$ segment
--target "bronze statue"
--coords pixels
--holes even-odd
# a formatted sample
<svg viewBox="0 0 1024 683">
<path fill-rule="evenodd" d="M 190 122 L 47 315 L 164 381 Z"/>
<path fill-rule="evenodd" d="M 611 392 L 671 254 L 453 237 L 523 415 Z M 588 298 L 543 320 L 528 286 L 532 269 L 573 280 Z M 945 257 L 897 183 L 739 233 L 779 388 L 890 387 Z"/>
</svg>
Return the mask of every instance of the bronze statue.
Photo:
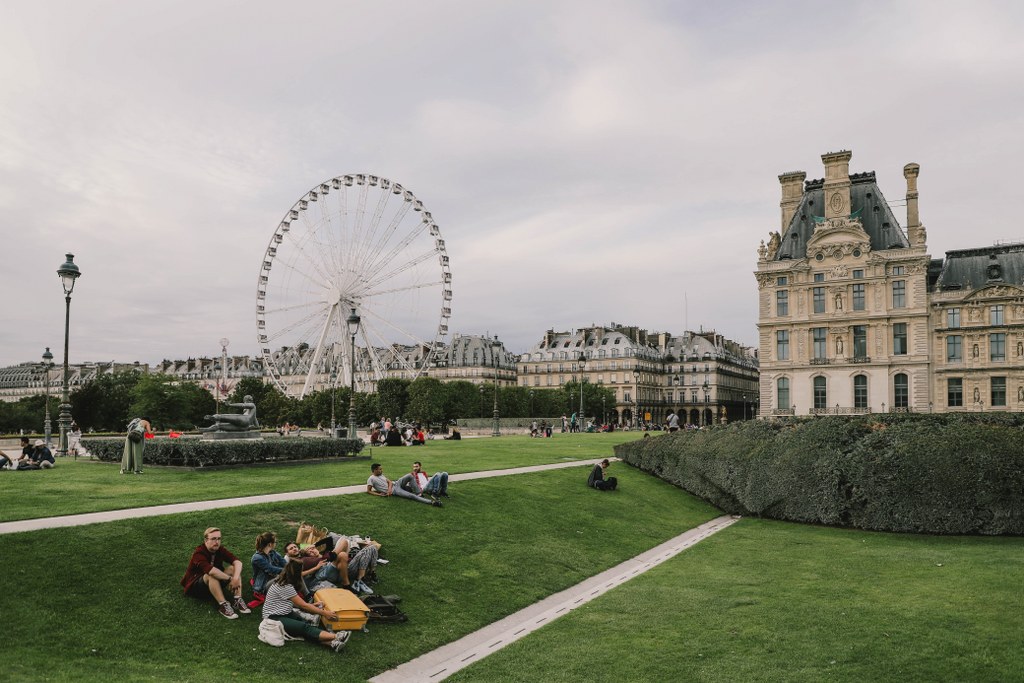
<svg viewBox="0 0 1024 683">
<path fill-rule="evenodd" d="M 242 432 L 259 430 L 260 426 L 256 418 L 256 408 L 252 396 L 246 395 L 242 403 L 226 404 L 230 407 L 242 408 L 243 412 L 239 414 L 218 414 L 205 416 L 205 420 L 214 420 L 214 425 L 202 428 L 201 431 L 208 432 Z"/>
</svg>

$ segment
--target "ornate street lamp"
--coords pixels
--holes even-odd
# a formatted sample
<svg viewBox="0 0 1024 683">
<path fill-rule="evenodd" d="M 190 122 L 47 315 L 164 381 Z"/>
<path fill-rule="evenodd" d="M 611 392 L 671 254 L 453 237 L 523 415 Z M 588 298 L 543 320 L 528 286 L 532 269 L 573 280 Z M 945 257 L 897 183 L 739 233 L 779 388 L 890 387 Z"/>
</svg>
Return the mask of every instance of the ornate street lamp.
<svg viewBox="0 0 1024 683">
<path fill-rule="evenodd" d="M 346 320 L 351 341 L 350 350 L 350 400 L 348 422 L 348 438 L 352 439 L 357 438 L 356 429 L 355 386 L 355 340 L 360 324 L 361 320 L 360 316 L 356 314 L 356 309 L 352 307 L 350 316 Z"/>
<path fill-rule="evenodd" d="M 68 360 L 70 309 L 71 295 L 77 279 L 81 274 L 79 267 L 73 262 L 74 254 L 67 253 L 65 262 L 58 268 L 57 273 L 61 279 L 63 289 L 65 294 L 66 307 L 62 400 L 59 416 L 60 441 L 58 455 L 66 456 L 68 448 L 68 433 L 71 421 L 71 406 L 69 402 L 69 369 Z M 77 450 L 74 458 L 77 459 Z"/>
<path fill-rule="evenodd" d="M 708 421 L 707 415 L 709 400 L 709 385 L 706 379 L 702 385 L 702 389 L 704 394 L 704 410 L 702 411 L 701 420 L 705 427 Z"/>
<path fill-rule="evenodd" d="M 744 421 L 748 420 L 747 419 L 747 395 L 745 394 L 743 395 L 744 411 Z"/>
<path fill-rule="evenodd" d="M 639 409 L 639 383 L 641 374 L 638 365 L 633 372 L 635 383 L 634 406 L 634 413 L 633 420 L 635 428 L 639 429 L 640 425 Z"/>
<path fill-rule="evenodd" d="M 483 408 L 483 401 L 485 388 L 482 384 L 479 388 L 480 394 L 480 418 L 483 418 L 484 413 Z"/>
<path fill-rule="evenodd" d="M 47 449 L 51 446 L 51 418 L 49 408 L 49 394 L 50 372 L 53 366 L 53 355 L 47 346 L 42 356 L 45 378 L 44 384 L 45 400 L 44 433 L 44 438 Z"/>
<path fill-rule="evenodd" d="M 584 353 L 581 351 L 578 361 L 581 375 L 580 390 L 580 409 L 577 423 L 581 433 L 583 432 L 584 408 L 584 382 L 586 381 L 586 377 L 584 371 L 587 360 Z"/>
<path fill-rule="evenodd" d="M 607 424 L 606 416 L 605 401 L 605 397 L 603 393 L 601 398 L 602 402 L 602 425 Z"/>
<path fill-rule="evenodd" d="M 335 404 L 337 374 L 336 370 L 333 366 L 329 376 L 331 396 L 331 428 L 330 438 L 336 438 Z"/>
<path fill-rule="evenodd" d="M 530 408 L 530 414 L 531 420 L 534 416 L 534 390 L 529 390 Z"/>
<path fill-rule="evenodd" d="M 494 368 L 494 395 L 493 422 L 492 437 L 498 437 L 501 435 L 500 430 L 500 422 L 498 404 L 498 355 L 501 345 L 496 334 L 494 339 L 491 343 L 492 347 L 492 361 Z"/>
</svg>

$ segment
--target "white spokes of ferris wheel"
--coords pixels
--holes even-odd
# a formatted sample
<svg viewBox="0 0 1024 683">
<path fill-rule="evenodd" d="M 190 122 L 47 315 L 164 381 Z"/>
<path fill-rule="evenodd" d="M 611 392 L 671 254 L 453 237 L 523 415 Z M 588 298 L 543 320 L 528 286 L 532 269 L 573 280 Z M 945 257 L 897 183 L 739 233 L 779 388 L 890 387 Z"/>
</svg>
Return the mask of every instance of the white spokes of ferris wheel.
<svg viewBox="0 0 1024 683">
<path fill-rule="evenodd" d="M 412 192 L 385 178 L 363 173 L 335 177 L 311 189 L 287 212 L 274 231 L 262 261 L 257 288 L 257 334 L 264 363 L 274 383 L 287 394 L 299 397 L 330 385 L 333 370 L 337 386 L 350 385 L 351 341 L 347 321 L 354 312 L 360 320 L 356 336 L 355 359 L 357 390 L 367 390 L 387 375 L 413 379 L 424 372 L 447 334 L 452 294 L 448 254 L 436 222 Z"/>
</svg>

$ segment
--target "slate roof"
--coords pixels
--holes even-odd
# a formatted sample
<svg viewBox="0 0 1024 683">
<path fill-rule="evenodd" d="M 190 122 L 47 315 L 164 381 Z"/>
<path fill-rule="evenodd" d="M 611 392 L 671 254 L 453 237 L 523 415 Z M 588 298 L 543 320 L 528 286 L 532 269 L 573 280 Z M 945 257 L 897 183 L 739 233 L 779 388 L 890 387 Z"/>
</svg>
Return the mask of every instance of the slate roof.
<svg viewBox="0 0 1024 683">
<path fill-rule="evenodd" d="M 934 288 L 939 291 L 947 291 L 970 288 L 976 289 L 995 284 L 1010 284 L 1020 286 L 1024 285 L 1024 243 L 1015 243 L 972 249 L 948 251 Z"/>
<path fill-rule="evenodd" d="M 849 176 L 852 184 L 850 189 L 851 215 L 855 218 L 859 218 L 870 239 L 871 250 L 902 248 L 909 248 L 909 242 L 875 181 L 874 171 Z M 815 216 L 820 220 L 825 212 L 823 179 L 806 181 L 801 201 L 781 241 L 775 260 L 806 258 L 806 244 L 814 232 Z"/>
</svg>

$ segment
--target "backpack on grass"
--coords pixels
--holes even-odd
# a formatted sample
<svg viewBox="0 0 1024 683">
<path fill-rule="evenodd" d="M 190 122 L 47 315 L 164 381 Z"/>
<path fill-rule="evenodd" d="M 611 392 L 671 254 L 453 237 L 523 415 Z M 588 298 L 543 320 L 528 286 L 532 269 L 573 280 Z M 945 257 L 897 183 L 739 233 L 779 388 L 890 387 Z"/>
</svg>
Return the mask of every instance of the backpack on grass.
<svg viewBox="0 0 1024 683">
<path fill-rule="evenodd" d="M 397 596 L 385 596 L 371 595 L 363 598 L 363 602 L 369 610 L 368 618 L 369 622 L 378 623 L 403 623 L 408 621 L 408 616 L 395 604 L 402 599 Z"/>
</svg>

